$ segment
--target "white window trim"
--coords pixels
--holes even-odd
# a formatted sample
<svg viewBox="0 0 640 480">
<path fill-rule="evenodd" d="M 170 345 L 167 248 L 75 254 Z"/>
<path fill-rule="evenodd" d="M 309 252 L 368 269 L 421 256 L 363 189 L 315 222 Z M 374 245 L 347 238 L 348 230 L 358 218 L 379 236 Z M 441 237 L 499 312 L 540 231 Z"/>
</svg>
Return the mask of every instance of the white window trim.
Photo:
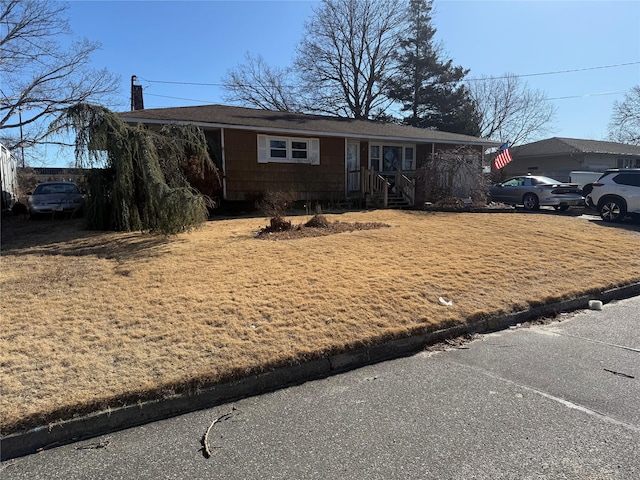
<svg viewBox="0 0 640 480">
<path fill-rule="evenodd" d="M 258 163 L 298 163 L 316 165 L 320 165 L 320 155 L 319 138 L 288 137 L 271 135 L 257 135 L 258 153 Z M 270 142 L 274 140 L 286 142 L 286 157 L 270 157 L 271 153 Z M 303 142 L 307 144 L 307 158 L 293 158 L 292 149 L 293 142 Z"/>
</svg>

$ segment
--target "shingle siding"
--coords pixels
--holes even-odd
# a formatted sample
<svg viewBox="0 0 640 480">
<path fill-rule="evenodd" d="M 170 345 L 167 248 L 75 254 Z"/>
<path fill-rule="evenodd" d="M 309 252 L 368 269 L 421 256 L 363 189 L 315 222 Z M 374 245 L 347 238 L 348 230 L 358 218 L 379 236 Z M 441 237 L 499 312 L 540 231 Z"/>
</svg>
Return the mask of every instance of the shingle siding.
<svg viewBox="0 0 640 480">
<path fill-rule="evenodd" d="M 344 195 L 345 176 L 344 154 L 345 146 L 344 139 L 336 138 L 320 138 L 320 165 L 281 163 L 257 163 L 257 133 L 252 131 L 224 129 L 225 147 L 224 151 L 226 168 L 225 175 L 227 200 L 246 200 L 269 191 L 296 191 L 300 200 L 315 199 L 339 198 Z"/>
</svg>

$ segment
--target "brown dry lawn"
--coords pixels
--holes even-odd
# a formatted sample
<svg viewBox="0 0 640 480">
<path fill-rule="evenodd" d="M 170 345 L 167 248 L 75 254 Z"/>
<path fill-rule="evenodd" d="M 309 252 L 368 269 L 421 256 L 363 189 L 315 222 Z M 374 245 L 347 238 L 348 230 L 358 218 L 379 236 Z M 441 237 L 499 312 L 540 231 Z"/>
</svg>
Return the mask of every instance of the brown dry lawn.
<svg viewBox="0 0 640 480">
<path fill-rule="evenodd" d="M 79 414 L 198 388 L 277 366 L 449 325 L 640 280 L 640 234 L 635 226 L 614 228 L 576 216 L 549 214 L 485 214 L 402 212 L 391 210 L 325 215 L 331 221 L 389 224 L 388 228 L 354 231 L 325 236 L 271 241 L 258 240 L 254 234 L 268 223 L 263 217 L 211 221 L 196 231 L 168 238 L 137 233 L 83 232 L 78 221 L 16 222 L 2 226 L 0 381 L 2 386 L 0 429 L 6 434 L 25 427 L 55 422 Z M 440 305 L 438 297 L 454 301 L 451 307 Z M 296 225 L 308 217 L 291 217 Z"/>
</svg>

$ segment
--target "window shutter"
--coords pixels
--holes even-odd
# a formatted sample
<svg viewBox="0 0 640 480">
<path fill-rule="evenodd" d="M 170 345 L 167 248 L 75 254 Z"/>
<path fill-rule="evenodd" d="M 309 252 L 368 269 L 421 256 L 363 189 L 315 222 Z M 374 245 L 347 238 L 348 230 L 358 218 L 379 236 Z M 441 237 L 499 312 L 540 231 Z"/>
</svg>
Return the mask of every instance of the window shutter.
<svg viewBox="0 0 640 480">
<path fill-rule="evenodd" d="M 258 152 L 258 163 L 268 163 L 269 155 L 269 142 L 267 136 L 263 135 L 257 135 Z"/>
<path fill-rule="evenodd" d="M 313 165 L 319 165 L 320 163 L 319 139 L 310 139 L 309 146 L 309 163 Z"/>
</svg>

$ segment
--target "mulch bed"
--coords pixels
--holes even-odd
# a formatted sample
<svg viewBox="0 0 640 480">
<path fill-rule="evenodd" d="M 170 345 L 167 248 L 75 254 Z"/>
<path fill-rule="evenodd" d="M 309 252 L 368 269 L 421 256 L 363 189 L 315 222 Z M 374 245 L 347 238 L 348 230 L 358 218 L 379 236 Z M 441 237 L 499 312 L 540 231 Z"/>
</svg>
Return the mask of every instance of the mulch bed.
<svg viewBox="0 0 640 480">
<path fill-rule="evenodd" d="M 391 225 L 377 222 L 364 223 L 358 222 L 351 223 L 338 221 L 330 222 L 322 215 L 316 215 L 304 224 L 292 226 L 291 222 L 285 220 L 281 218 L 272 218 L 270 225 L 258 231 L 256 238 L 268 240 L 289 240 L 308 237 L 316 237 L 348 232 L 363 230 L 368 230 L 389 227 Z"/>
<path fill-rule="evenodd" d="M 423 208 L 424 211 L 439 212 L 462 212 L 485 213 L 507 213 L 515 211 L 515 207 L 501 203 L 493 202 L 489 203 L 477 202 L 468 203 L 459 198 L 449 197 L 434 203 L 426 203 Z"/>
</svg>

